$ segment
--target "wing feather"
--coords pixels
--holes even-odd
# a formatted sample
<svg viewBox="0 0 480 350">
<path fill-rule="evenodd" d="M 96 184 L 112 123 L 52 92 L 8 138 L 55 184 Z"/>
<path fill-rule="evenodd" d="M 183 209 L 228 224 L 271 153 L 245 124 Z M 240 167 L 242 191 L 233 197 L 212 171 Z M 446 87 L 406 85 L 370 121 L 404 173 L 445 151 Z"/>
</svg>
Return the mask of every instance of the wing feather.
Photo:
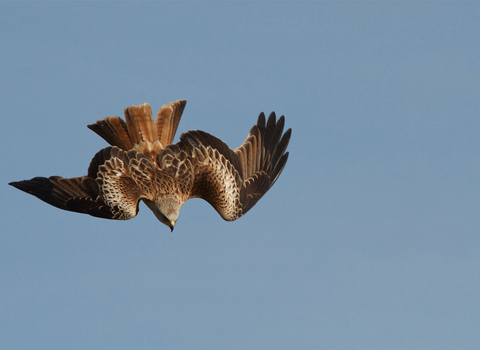
<svg viewBox="0 0 480 350">
<path fill-rule="evenodd" d="M 48 178 L 42 177 L 36 177 L 30 180 L 9 183 L 13 186 L 25 192 L 33 195 L 45 202 L 60 209 L 88 214 L 93 216 L 102 218 L 113 219 L 115 214 L 112 209 L 105 204 L 102 197 L 98 196 L 98 187 L 93 179 L 85 176 L 73 178 L 66 178 L 57 176 L 53 176 Z"/>
<path fill-rule="evenodd" d="M 97 217 L 110 219 L 127 220 L 137 216 L 139 200 L 143 198 L 153 200 L 156 195 L 155 188 L 150 185 L 155 182 L 155 167 L 147 157 L 134 150 L 126 152 L 116 147 L 107 147 L 96 154 L 90 165 L 87 176 L 68 178 L 53 176 L 48 178 L 40 177 L 9 184 L 44 201 L 60 209 L 88 214 Z"/>
<path fill-rule="evenodd" d="M 195 177 L 190 198 L 202 198 L 212 205 L 225 220 L 234 220 L 247 213 L 273 185 L 282 171 L 288 159 L 288 155 L 285 151 L 291 136 L 291 128 L 282 136 L 284 125 L 284 116 L 280 117 L 277 122 L 274 112 L 270 115 L 265 125 L 265 114 L 261 113 L 255 126 L 251 129 L 247 138 L 241 146 L 234 150 L 229 147 L 221 140 L 203 131 L 189 131 L 180 136 L 180 142 L 176 146 L 185 150 L 189 150 L 192 158 L 192 164 L 195 168 Z"/>
</svg>

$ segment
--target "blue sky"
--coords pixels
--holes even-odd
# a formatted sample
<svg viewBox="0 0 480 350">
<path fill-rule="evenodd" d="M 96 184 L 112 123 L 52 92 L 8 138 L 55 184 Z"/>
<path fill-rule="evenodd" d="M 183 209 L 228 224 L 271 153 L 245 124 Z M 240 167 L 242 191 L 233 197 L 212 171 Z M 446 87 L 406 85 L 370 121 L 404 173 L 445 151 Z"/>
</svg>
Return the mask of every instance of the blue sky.
<svg viewBox="0 0 480 350">
<path fill-rule="evenodd" d="M 479 4 L 466 2 L 234 2 L 120 2 L 1 2 L 0 7 L 0 86 L 2 99 L 1 182 L 2 233 L 0 237 L 0 349 L 477 349 L 479 343 L 480 293 L 480 186 L 480 127 Z M 236 147 L 243 142 L 260 111 L 286 116 L 286 127 L 293 129 L 288 164 L 276 184 L 248 214 L 235 222 L 224 222 L 206 202 L 191 200 L 183 206 L 173 235 L 142 203 L 138 217 L 126 222 L 116 222 L 58 210 L 7 185 L 11 181 L 54 175 L 71 177 L 85 175 L 91 157 L 107 144 L 85 126 L 109 115 L 123 115 L 123 108 L 149 101 L 155 111 L 164 103 L 180 99 L 188 101 L 178 132 L 201 128 Z"/>
</svg>

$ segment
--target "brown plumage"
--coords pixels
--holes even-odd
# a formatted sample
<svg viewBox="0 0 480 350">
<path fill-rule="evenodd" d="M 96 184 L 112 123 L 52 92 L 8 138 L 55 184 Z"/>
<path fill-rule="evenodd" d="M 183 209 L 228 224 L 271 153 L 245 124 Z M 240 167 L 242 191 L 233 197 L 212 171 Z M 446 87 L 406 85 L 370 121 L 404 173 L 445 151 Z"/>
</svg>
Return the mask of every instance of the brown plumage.
<svg viewBox="0 0 480 350">
<path fill-rule="evenodd" d="M 58 208 L 108 219 L 128 220 L 136 216 L 139 209 L 139 201 L 143 200 L 161 222 L 173 229 L 181 207 L 188 198 L 201 198 L 209 202 L 224 220 L 232 221 L 247 213 L 275 182 L 285 166 L 288 156 L 286 150 L 291 134 L 291 128 L 283 134 L 284 116 L 276 120 L 275 112 L 271 114 L 266 122 L 263 112 L 243 144 L 233 151 L 221 140 L 203 131 L 189 131 L 180 135 L 180 143 L 171 144 L 187 101 L 181 100 L 162 106 L 154 123 L 150 106 L 146 103 L 125 108 L 125 121 L 116 116 L 109 117 L 87 126 L 112 145 L 97 153 L 92 160 L 86 176 L 71 178 L 54 176 L 47 178 L 39 177 L 9 184 Z"/>
</svg>

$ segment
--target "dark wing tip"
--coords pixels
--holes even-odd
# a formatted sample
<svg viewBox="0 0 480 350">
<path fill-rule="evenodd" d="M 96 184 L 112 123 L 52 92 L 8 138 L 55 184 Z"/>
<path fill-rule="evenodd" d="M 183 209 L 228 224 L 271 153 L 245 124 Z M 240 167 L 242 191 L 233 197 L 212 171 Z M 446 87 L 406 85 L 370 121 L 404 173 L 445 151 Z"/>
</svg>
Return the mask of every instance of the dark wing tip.
<svg viewBox="0 0 480 350">
<path fill-rule="evenodd" d="M 115 214 L 109 206 L 105 205 L 102 198 L 98 197 L 95 180 L 88 177 L 66 178 L 53 176 L 49 178 L 41 177 L 37 177 L 27 180 L 8 183 L 12 186 L 34 196 L 43 201 L 59 209 L 76 212 L 107 219 L 115 219 Z"/>
<path fill-rule="evenodd" d="M 257 123 L 258 128 L 264 131 L 266 122 L 265 115 L 262 111 L 259 115 Z"/>
<path fill-rule="evenodd" d="M 9 185 L 26 192 L 30 191 L 34 188 L 38 186 L 45 185 L 49 183 L 49 179 L 44 177 L 35 177 L 30 180 L 26 180 L 10 182 Z"/>
<path fill-rule="evenodd" d="M 281 142 L 286 142 L 287 146 L 289 142 L 291 137 L 292 131 L 292 130 L 290 127 L 284 134 L 282 138 L 283 139 L 287 140 L 285 141 L 282 140 Z"/>
<path fill-rule="evenodd" d="M 275 112 L 271 112 L 267 121 L 266 129 L 273 129 L 275 127 L 276 123 L 276 116 Z"/>
<path fill-rule="evenodd" d="M 65 203 L 61 195 L 56 196 L 54 191 L 55 185 L 49 180 L 59 178 L 57 177 L 52 177 L 48 178 L 42 177 L 35 177 L 30 180 L 26 180 L 15 182 L 8 183 L 12 186 L 22 191 L 32 195 L 49 204 L 58 208 L 63 209 L 65 208 Z"/>
</svg>

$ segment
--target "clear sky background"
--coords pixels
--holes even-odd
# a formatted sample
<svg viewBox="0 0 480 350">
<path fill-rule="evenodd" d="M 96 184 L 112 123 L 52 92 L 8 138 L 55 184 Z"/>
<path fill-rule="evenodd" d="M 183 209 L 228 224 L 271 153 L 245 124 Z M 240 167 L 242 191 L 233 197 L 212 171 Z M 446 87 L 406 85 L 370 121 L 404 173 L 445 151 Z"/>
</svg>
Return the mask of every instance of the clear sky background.
<svg viewBox="0 0 480 350">
<path fill-rule="evenodd" d="M 1 164 L 0 305 L 0 349 L 437 349 L 478 349 L 480 342 L 480 97 L 480 4 L 467 2 L 226 3 L 222 2 L 0 3 Z M 180 99 L 188 101 L 178 132 L 201 128 L 236 147 L 242 143 L 261 111 L 286 115 L 286 128 L 293 128 L 288 164 L 276 184 L 248 214 L 235 222 L 225 222 L 207 203 L 196 199 L 185 203 L 173 234 L 142 203 L 138 217 L 122 223 L 59 210 L 9 186 L 8 182 L 53 175 L 83 176 L 93 155 L 108 144 L 85 126 L 109 115 L 123 115 L 123 108 L 149 101 L 155 112 L 165 103 Z"/>
</svg>

